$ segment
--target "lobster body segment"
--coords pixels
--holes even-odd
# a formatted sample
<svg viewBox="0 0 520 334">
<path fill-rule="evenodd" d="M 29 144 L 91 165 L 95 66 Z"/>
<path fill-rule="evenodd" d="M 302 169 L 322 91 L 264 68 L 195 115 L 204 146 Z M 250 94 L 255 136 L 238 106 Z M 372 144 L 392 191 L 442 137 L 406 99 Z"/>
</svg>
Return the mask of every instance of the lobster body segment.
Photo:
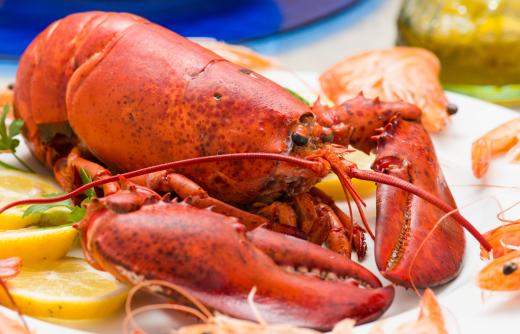
<svg viewBox="0 0 520 334">
<path fill-rule="evenodd" d="M 257 287 L 254 302 L 265 321 L 272 323 L 287 323 L 309 327 L 328 329 L 344 318 L 354 318 L 360 323 L 377 318 L 391 303 L 394 293 L 392 287 L 382 288 L 378 279 L 364 268 L 330 251 L 295 238 L 266 230 L 249 232 L 237 220 L 206 210 L 200 210 L 183 203 L 160 201 L 143 205 L 140 209 L 130 212 L 116 212 L 108 206 L 98 202 L 89 206 L 87 217 L 81 222 L 82 242 L 94 265 L 113 274 L 121 280 L 136 284 L 144 280 L 163 280 L 181 286 L 210 307 L 235 317 L 256 320 L 247 299 L 252 288 Z M 278 255 L 263 251 L 255 246 L 255 240 L 273 242 L 271 251 L 288 247 Z M 105 198 L 102 202 L 111 202 L 124 194 L 118 193 Z M 331 260 L 335 263 L 335 268 L 330 268 Z M 309 268 L 305 272 L 298 269 L 302 267 Z"/>
</svg>

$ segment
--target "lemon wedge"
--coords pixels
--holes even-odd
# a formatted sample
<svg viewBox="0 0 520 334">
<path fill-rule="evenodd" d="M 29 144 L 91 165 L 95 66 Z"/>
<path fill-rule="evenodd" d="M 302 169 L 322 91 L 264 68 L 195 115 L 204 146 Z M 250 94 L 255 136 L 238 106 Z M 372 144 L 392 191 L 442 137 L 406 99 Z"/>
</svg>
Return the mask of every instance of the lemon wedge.
<svg viewBox="0 0 520 334">
<path fill-rule="evenodd" d="M 5 258 L 15 256 L 20 257 L 24 264 L 36 263 L 40 261 L 60 259 L 68 253 L 74 244 L 78 231 L 70 225 L 64 225 L 66 226 L 38 228 L 34 227 L 0 232 L 0 258 Z"/>
<path fill-rule="evenodd" d="M 330 174 L 315 186 L 319 189 L 323 191 L 333 199 L 339 201 L 345 200 L 345 195 L 340 182 L 336 175 Z M 374 155 L 367 155 L 360 151 L 356 151 L 345 156 L 347 159 L 357 164 L 358 168 L 363 169 L 370 169 L 370 166 L 374 160 Z M 376 188 L 375 182 L 356 179 L 352 179 L 352 182 L 355 189 L 362 197 L 368 196 L 375 192 Z"/>
<path fill-rule="evenodd" d="M 58 185 L 50 178 L 35 174 L 6 169 L 0 169 L 0 207 L 15 201 L 28 198 L 41 197 L 46 194 L 62 192 Z M 13 207 L 0 215 L 0 231 L 22 228 L 27 226 L 34 225 L 46 226 L 53 225 L 61 225 L 67 223 L 70 212 L 70 210 L 64 207 L 58 207 L 50 209 L 44 212 L 23 217 L 23 213 L 26 207 Z"/>
<path fill-rule="evenodd" d="M 35 264 L 23 266 L 19 275 L 8 281 L 10 292 L 23 313 L 31 316 L 48 318 L 73 319 L 90 319 L 104 317 L 119 309 L 124 302 L 128 291 L 128 286 L 117 281 L 114 277 L 107 273 L 93 269 L 84 259 L 68 257 L 60 260 L 42 262 Z M 12 308 L 4 292 L 0 292 L 0 303 Z"/>
</svg>

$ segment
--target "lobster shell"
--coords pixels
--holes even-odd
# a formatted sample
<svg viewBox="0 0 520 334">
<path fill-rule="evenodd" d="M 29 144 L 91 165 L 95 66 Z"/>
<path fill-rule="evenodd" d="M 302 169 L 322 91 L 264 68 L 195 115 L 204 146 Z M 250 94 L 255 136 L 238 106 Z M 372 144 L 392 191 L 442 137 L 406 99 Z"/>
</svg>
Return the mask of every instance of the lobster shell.
<svg viewBox="0 0 520 334">
<path fill-rule="evenodd" d="M 105 164 L 118 171 L 125 171 L 184 158 L 238 152 L 265 152 L 289 154 L 292 148 L 290 134 L 302 115 L 310 113 L 310 109 L 283 88 L 253 72 L 230 63 L 212 52 L 166 29 L 131 14 L 91 12 L 71 15 L 51 25 L 33 41 L 20 60 L 15 99 L 15 109 L 18 116 L 28 121 L 26 135 L 36 156 L 50 166 L 59 154 L 48 156 L 45 149 L 36 144 L 49 124 L 70 126 L 86 148 Z M 308 171 L 289 169 L 272 161 L 209 164 L 183 170 L 183 174 L 193 179 L 215 196 L 230 203 L 241 204 L 280 192 L 303 191 L 320 179 Z"/>
</svg>

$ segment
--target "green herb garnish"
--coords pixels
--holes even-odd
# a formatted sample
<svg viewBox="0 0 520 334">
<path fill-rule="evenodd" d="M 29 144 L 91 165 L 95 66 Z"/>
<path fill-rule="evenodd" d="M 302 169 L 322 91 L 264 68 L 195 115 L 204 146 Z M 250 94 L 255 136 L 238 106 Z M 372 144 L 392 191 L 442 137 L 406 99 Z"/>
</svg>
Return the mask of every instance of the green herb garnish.
<svg viewBox="0 0 520 334">
<path fill-rule="evenodd" d="M 31 167 L 25 163 L 22 159 L 20 159 L 16 153 L 16 150 L 20 143 L 21 140 L 14 138 L 20 134 L 24 123 L 21 119 L 14 119 L 7 128 L 6 121 L 6 117 L 9 111 L 9 105 L 4 105 L 3 109 L 0 115 L 0 151 L 11 153 L 22 166 L 29 172 L 34 173 Z M 0 162 L 0 166 L 11 169 L 22 171 L 22 170 L 5 162 Z"/>
<path fill-rule="evenodd" d="M 310 106 L 311 105 L 309 101 L 308 101 L 303 97 L 302 96 L 291 89 L 286 87 L 284 87 L 285 89 L 295 97 L 301 101 L 308 106 Z"/>
<path fill-rule="evenodd" d="M 80 179 L 81 177 L 82 184 L 87 184 L 93 181 L 90 175 L 88 175 L 86 171 L 82 168 L 79 171 Z M 90 199 L 97 196 L 96 195 L 95 190 L 91 188 L 92 189 L 88 189 L 85 191 L 85 195 Z"/>
<path fill-rule="evenodd" d="M 23 214 L 23 218 L 30 215 L 44 212 L 52 208 L 59 207 L 64 207 L 70 210 L 69 219 L 68 217 L 69 222 L 73 223 L 78 222 L 83 218 L 86 212 L 86 204 L 90 203 L 95 196 L 96 198 L 96 194 L 94 189 L 90 189 L 85 192 L 86 198 L 82 201 L 80 205 L 74 205 L 71 200 L 66 200 L 53 203 L 39 204 L 32 205 L 26 208 Z M 82 167 L 79 172 L 82 183 L 85 184 L 89 183 L 93 180 L 90 177 Z M 46 194 L 42 197 L 57 197 L 62 195 L 66 193 L 54 193 L 52 194 Z"/>
</svg>

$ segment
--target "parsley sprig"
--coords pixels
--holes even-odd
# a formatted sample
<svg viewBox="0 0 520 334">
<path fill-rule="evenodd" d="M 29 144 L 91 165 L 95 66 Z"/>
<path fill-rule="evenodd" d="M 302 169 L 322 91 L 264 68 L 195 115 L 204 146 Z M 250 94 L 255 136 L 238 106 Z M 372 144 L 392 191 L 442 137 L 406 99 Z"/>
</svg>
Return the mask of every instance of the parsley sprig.
<svg viewBox="0 0 520 334">
<path fill-rule="evenodd" d="M 23 217 L 44 212 L 52 208 L 59 207 L 64 207 L 70 210 L 69 218 L 69 222 L 74 223 L 79 222 L 84 216 L 86 212 L 86 205 L 92 201 L 92 198 L 96 197 L 94 189 L 90 189 L 85 192 L 86 198 L 78 205 L 74 205 L 71 200 L 58 201 L 53 203 L 39 204 L 32 205 L 28 207 L 24 210 Z M 89 183 L 93 180 L 90 177 L 82 167 L 79 172 L 82 183 L 85 184 Z M 54 193 L 52 194 L 47 194 L 42 196 L 50 198 L 57 197 L 62 195 L 65 193 Z"/>
<path fill-rule="evenodd" d="M 9 107 L 6 103 L 0 115 L 0 151 L 11 153 L 20 164 L 24 167 L 26 171 L 34 173 L 34 170 L 21 159 L 19 157 L 16 153 L 16 150 L 20 143 L 20 139 L 14 138 L 19 135 L 24 124 L 21 119 L 14 119 L 7 128 L 6 121 L 6 117 L 9 111 Z M 11 169 L 22 171 L 21 169 L 5 162 L 0 161 L 0 166 Z"/>
</svg>

